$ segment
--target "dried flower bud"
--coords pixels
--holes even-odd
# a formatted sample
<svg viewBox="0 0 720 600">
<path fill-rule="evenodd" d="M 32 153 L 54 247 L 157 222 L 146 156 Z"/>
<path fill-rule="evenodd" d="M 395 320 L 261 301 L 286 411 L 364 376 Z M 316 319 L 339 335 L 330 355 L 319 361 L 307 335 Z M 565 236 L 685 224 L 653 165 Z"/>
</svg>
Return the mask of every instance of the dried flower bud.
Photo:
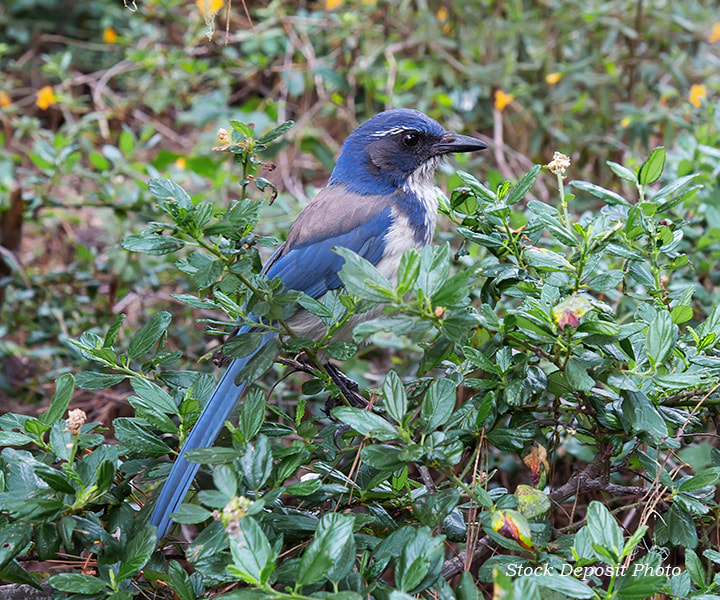
<svg viewBox="0 0 720 600">
<path fill-rule="evenodd" d="M 233 535 L 239 532 L 240 526 L 240 522 L 247 512 L 252 503 L 249 499 L 243 496 L 236 497 L 231 499 L 223 509 L 221 513 L 217 511 L 213 511 L 213 517 L 223 523 L 225 530 L 229 535 Z"/>
<path fill-rule="evenodd" d="M 550 171 L 554 174 L 559 176 L 564 177 L 567 169 L 570 167 L 571 163 L 569 157 L 559 152 L 555 152 L 553 156 L 553 160 L 547 165 Z"/>
<path fill-rule="evenodd" d="M 229 143 L 230 141 L 229 135 L 226 129 L 222 128 L 219 128 L 217 132 L 217 138 L 222 142 Z"/>
<path fill-rule="evenodd" d="M 68 412 L 68 417 L 66 421 L 66 430 L 73 435 L 77 435 L 80 433 L 82 425 L 87 421 L 87 417 L 85 412 L 81 409 L 73 409 Z"/>
</svg>

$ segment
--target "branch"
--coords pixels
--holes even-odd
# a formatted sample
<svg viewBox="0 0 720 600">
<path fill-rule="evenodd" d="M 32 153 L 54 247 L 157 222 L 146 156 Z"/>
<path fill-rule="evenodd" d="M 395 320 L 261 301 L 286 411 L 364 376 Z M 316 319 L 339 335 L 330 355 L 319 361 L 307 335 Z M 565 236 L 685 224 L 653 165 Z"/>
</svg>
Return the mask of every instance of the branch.
<svg viewBox="0 0 720 600">
<path fill-rule="evenodd" d="M 608 456 L 602 450 L 589 465 L 582 471 L 574 476 L 564 484 L 549 494 L 550 500 L 559 504 L 571 497 L 592 490 L 600 490 L 619 495 L 620 490 L 624 494 L 631 493 L 637 495 L 645 494 L 647 490 L 643 488 L 627 487 L 609 484 L 607 480 L 607 464 Z M 466 559 L 466 551 L 461 551 L 459 555 L 446 561 L 443 566 L 441 574 L 445 579 L 449 579 L 463 572 Z M 476 543 L 471 563 L 496 550 L 498 546 L 489 536 L 485 536 Z"/>
</svg>

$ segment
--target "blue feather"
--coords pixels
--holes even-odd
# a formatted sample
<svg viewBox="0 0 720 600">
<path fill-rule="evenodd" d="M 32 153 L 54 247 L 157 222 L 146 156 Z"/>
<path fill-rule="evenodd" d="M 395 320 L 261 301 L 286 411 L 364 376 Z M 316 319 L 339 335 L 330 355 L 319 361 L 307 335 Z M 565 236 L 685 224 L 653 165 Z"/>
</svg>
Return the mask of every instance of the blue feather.
<svg viewBox="0 0 720 600">
<path fill-rule="evenodd" d="M 189 450 L 211 446 L 229 417 L 239 398 L 247 387 L 247 380 L 236 385 L 235 381 L 237 376 L 264 344 L 274 337 L 274 332 L 265 335 L 259 348 L 251 356 L 233 360 L 228 367 L 193 427 L 172 467 L 154 507 L 149 523 L 157 526 L 158 540 L 165 535 L 170 525 L 170 515 L 177 511 L 185 496 L 200 465 L 186 461 L 184 455 Z M 246 333 L 250 328 L 242 327 L 238 333 Z"/>
</svg>

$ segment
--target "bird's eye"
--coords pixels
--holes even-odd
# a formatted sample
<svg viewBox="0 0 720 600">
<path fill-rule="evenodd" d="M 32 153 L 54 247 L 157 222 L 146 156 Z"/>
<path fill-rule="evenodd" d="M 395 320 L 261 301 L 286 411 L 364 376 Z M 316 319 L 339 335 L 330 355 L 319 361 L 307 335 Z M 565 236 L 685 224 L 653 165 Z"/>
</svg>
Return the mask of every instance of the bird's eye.
<svg viewBox="0 0 720 600">
<path fill-rule="evenodd" d="M 418 143 L 420 138 L 418 133 L 413 132 L 404 134 L 403 139 L 403 144 L 408 147 L 415 147 Z"/>
</svg>

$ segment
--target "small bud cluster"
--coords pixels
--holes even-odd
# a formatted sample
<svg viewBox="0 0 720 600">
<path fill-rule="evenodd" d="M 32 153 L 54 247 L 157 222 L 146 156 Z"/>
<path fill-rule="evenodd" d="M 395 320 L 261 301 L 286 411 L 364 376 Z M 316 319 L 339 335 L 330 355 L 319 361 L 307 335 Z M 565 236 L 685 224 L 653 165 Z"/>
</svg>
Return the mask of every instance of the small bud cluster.
<svg viewBox="0 0 720 600">
<path fill-rule="evenodd" d="M 569 157 L 559 152 L 554 152 L 553 159 L 547 166 L 553 174 L 558 175 L 564 178 L 566 171 L 570 167 L 571 163 Z"/>
<path fill-rule="evenodd" d="M 66 427 L 67 431 L 73 435 L 77 435 L 80 433 L 82 426 L 87 421 L 87 417 L 85 412 L 81 409 L 73 409 L 68 412 L 68 417 L 66 421 Z"/>
<path fill-rule="evenodd" d="M 223 508 L 222 512 L 216 511 L 213 512 L 213 517 L 222 522 L 226 532 L 230 535 L 235 535 L 240 533 L 240 522 L 247 512 L 253 502 L 244 496 L 238 496 L 232 498 L 230 502 Z"/>
</svg>

